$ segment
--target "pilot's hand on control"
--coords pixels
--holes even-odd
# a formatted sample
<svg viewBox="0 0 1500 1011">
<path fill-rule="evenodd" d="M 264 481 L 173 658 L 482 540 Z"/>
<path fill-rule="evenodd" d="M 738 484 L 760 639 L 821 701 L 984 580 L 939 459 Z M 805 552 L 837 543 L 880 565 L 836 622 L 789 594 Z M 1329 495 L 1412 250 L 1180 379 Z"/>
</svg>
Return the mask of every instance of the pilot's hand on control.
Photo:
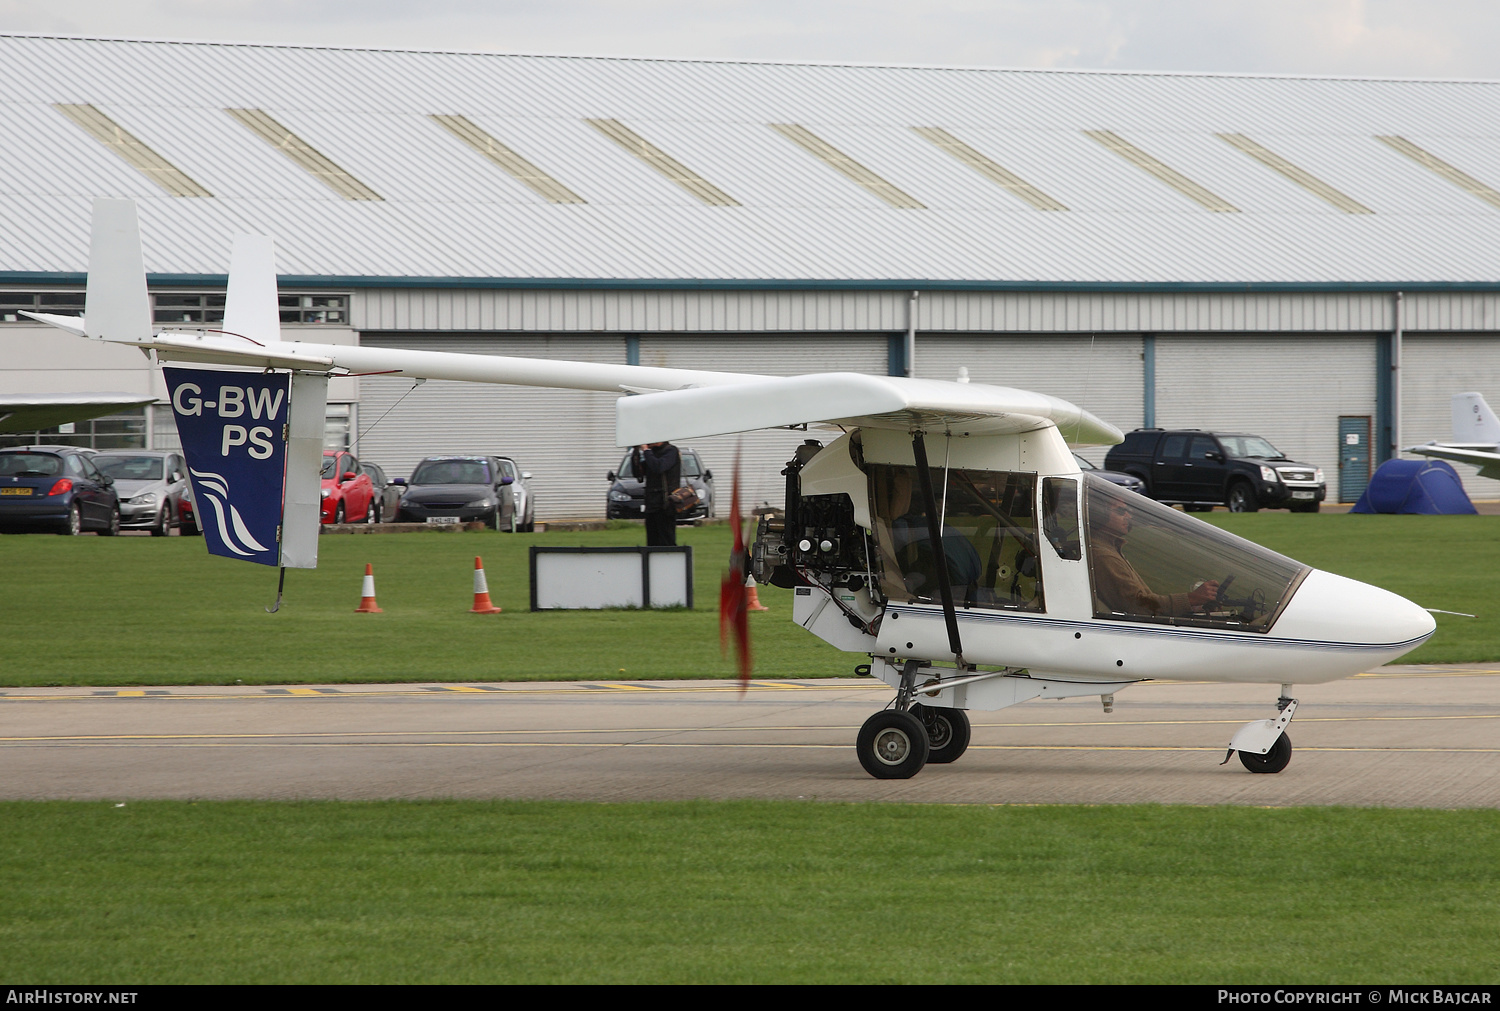
<svg viewBox="0 0 1500 1011">
<path fill-rule="evenodd" d="M 1220 587 L 1220 582 L 1211 580 L 1198 583 L 1188 593 L 1189 604 L 1194 607 L 1200 607 L 1216 598 Z"/>
</svg>

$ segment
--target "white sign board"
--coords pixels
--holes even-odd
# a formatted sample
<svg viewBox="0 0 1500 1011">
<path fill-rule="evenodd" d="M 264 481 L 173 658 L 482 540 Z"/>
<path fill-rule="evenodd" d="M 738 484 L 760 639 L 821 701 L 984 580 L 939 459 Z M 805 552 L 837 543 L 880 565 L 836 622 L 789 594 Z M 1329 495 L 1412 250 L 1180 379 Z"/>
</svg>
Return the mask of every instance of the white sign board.
<svg viewBox="0 0 1500 1011">
<path fill-rule="evenodd" d="M 572 609 L 693 607 L 692 547 L 647 547 L 573 548 L 534 546 L 530 548 L 531 610 Z"/>
</svg>

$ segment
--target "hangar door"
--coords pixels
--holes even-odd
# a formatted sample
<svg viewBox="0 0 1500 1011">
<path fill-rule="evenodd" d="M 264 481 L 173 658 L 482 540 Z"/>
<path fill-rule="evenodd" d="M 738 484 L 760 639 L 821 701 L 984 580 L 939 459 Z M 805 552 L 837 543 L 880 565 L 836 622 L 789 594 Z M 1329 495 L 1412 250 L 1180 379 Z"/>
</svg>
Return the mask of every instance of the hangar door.
<svg viewBox="0 0 1500 1011">
<path fill-rule="evenodd" d="M 408 477 L 415 462 L 428 455 L 475 453 L 514 456 L 522 470 L 531 472 L 539 518 L 602 517 L 608 485 L 604 475 L 620 462 L 615 446 L 615 394 L 430 380 L 414 389 L 410 380 L 373 376 L 361 378 L 360 437 L 354 453 L 382 466 L 391 477 Z M 363 334 L 363 346 L 543 358 L 625 364 L 626 350 L 622 337 L 457 335 Z"/>
<path fill-rule="evenodd" d="M 939 335 L 918 332 L 916 354 L 917 373 L 921 378 L 954 380 L 961 367 L 967 368 L 971 381 L 1028 390 L 1066 399 L 1126 432 L 1142 424 L 1143 388 L 1142 340 L 1138 335 Z M 1102 466 L 1105 448 L 1083 450 L 1080 454 Z"/>
<path fill-rule="evenodd" d="M 1331 502 L 1338 498 L 1340 416 L 1371 416 L 1375 415 L 1376 340 L 1370 335 L 1343 337 L 1291 335 L 1199 336 L 1158 336 L 1156 343 L 1156 421 L 1159 426 L 1251 433 L 1266 437 L 1290 458 L 1323 468 Z"/>
<path fill-rule="evenodd" d="M 1401 439 L 1403 449 L 1429 441 L 1452 441 L 1451 400 L 1454 393 L 1480 392 L 1493 409 L 1500 410 L 1500 334 L 1406 335 L 1402 341 L 1402 414 Z M 1478 478 L 1476 468 L 1455 462 L 1454 466 L 1471 498 L 1500 499 L 1500 482 Z"/>
<path fill-rule="evenodd" d="M 756 334 L 725 336 L 671 336 L 643 335 L 640 339 L 641 365 L 783 376 L 839 371 L 879 375 L 887 374 L 888 334 Z M 775 430 L 691 440 L 688 444 L 699 452 L 707 468 L 714 471 L 719 517 L 728 515 L 735 448 L 741 446 L 741 495 L 746 512 L 765 502 L 778 508 L 784 505 L 786 479 L 780 474 L 796 447 L 811 437 L 826 445 L 841 432 L 815 429 L 808 431 Z"/>
</svg>

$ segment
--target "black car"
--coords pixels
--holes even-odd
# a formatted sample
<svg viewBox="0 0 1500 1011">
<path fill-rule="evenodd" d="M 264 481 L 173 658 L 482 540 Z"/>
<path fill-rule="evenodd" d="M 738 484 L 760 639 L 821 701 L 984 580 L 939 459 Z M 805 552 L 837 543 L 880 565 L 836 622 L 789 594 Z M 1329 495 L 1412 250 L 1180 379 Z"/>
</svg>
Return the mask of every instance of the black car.
<svg viewBox="0 0 1500 1011">
<path fill-rule="evenodd" d="M 73 536 L 89 529 L 110 537 L 119 532 L 121 520 L 119 502 L 113 479 L 102 473 L 92 460 L 92 451 L 75 447 L 49 446 L 31 446 L 0 451 L 0 530 L 49 530 Z"/>
<path fill-rule="evenodd" d="M 1324 475 L 1320 468 L 1290 460 L 1266 439 L 1256 435 L 1188 430 L 1138 429 L 1127 434 L 1123 443 L 1110 449 L 1106 457 L 1106 467 L 1133 475 L 1145 481 L 1148 495 L 1162 502 L 1183 505 L 1188 511 L 1206 511 L 1221 503 L 1233 512 L 1253 512 L 1262 507 L 1285 507 L 1298 512 L 1317 512 L 1327 493 Z"/>
<path fill-rule="evenodd" d="M 640 519 L 644 517 L 644 483 L 633 471 L 631 452 L 626 452 L 618 471 L 608 472 L 607 478 L 611 483 L 607 496 L 607 519 Z M 700 503 L 688 512 L 678 516 L 679 524 L 715 516 L 713 474 L 704 468 L 698 455 L 693 449 L 678 447 L 681 458 L 681 471 L 684 484 L 690 485 L 698 492 Z"/>
<path fill-rule="evenodd" d="M 504 474 L 500 459 L 490 456 L 429 456 L 418 463 L 409 479 L 397 479 L 392 483 L 405 488 L 400 500 L 398 521 L 447 524 L 483 521 L 494 530 L 510 529 L 515 500 L 509 490 L 512 479 Z"/>
</svg>

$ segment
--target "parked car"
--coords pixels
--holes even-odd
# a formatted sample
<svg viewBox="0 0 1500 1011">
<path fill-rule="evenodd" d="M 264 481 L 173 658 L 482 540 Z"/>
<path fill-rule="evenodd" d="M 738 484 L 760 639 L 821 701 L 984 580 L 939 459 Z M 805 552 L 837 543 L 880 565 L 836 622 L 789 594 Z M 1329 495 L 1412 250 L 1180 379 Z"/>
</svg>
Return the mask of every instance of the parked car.
<svg viewBox="0 0 1500 1011">
<path fill-rule="evenodd" d="M 1327 493 L 1322 468 L 1290 460 L 1263 437 L 1248 434 L 1216 433 L 1199 430 L 1138 429 L 1127 434 L 1123 443 L 1110 449 L 1106 457 L 1107 468 L 1129 473 L 1145 481 L 1149 496 L 1165 503 L 1182 504 L 1188 511 L 1205 511 L 1223 503 L 1233 512 L 1253 512 L 1262 507 L 1286 507 L 1298 512 L 1317 512 Z"/>
<path fill-rule="evenodd" d="M 522 471 L 514 459 L 506 456 L 498 456 L 502 475 L 512 477 L 511 487 L 514 503 L 511 530 L 522 532 L 535 532 L 535 496 L 529 486 L 529 481 L 532 476 L 530 472 Z"/>
<path fill-rule="evenodd" d="M 1139 478 L 1127 473 L 1099 468 L 1078 454 L 1074 453 L 1074 457 L 1081 469 L 1086 472 L 1090 472 L 1106 480 L 1130 490 L 1144 495 L 1146 491 L 1145 483 Z"/>
<path fill-rule="evenodd" d="M 490 456 L 431 456 L 419 462 L 408 480 L 397 479 L 394 483 L 405 488 L 401 498 L 398 520 L 406 522 L 451 523 L 483 521 L 495 530 L 509 529 L 514 511 L 515 499 L 508 489 L 513 479 L 504 475 L 499 458 Z"/>
<path fill-rule="evenodd" d="M 29 446 L 0 451 L 0 530 L 51 529 L 60 534 L 75 535 L 90 529 L 108 537 L 119 532 L 121 520 L 120 506 L 113 479 L 102 473 L 92 460 L 93 451 L 76 447 L 54 446 Z"/>
<path fill-rule="evenodd" d="M 323 523 L 375 522 L 375 496 L 373 484 L 355 457 L 346 451 L 328 450 L 323 454 L 321 519 Z"/>
<path fill-rule="evenodd" d="M 372 522 L 377 523 L 394 520 L 399 511 L 402 488 L 391 481 L 382 468 L 367 461 L 361 461 L 360 466 L 370 478 L 374 492 L 375 507 Z"/>
<path fill-rule="evenodd" d="M 176 451 L 149 451 L 117 450 L 96 453 L 93 460 L 102 473 L 114 479 L 116 493 L 120 497 L 121 529 L 147 529 L 154 536 L 164 536 L 181 524 L 182 500 L 188 490 L 187 469 L 183 455 Z"/>
<path fill-rule="evenodd" d="M 607 478 L 611 483 L 607 496 L 607 519 L 639 519 L 644 517 L 644 482 L 633 472 L 631 452 L 627 452 L 622 460 L 618 470 L 609 472 Z M 698 454 L 690 448 L 679 447 L 683 482 L 696 490 L 700 499 L 699 505 L 687 513 L 677 516 L 680 524 L 715 516 L 713 472 L 704 468 Z"/>
</svg>

